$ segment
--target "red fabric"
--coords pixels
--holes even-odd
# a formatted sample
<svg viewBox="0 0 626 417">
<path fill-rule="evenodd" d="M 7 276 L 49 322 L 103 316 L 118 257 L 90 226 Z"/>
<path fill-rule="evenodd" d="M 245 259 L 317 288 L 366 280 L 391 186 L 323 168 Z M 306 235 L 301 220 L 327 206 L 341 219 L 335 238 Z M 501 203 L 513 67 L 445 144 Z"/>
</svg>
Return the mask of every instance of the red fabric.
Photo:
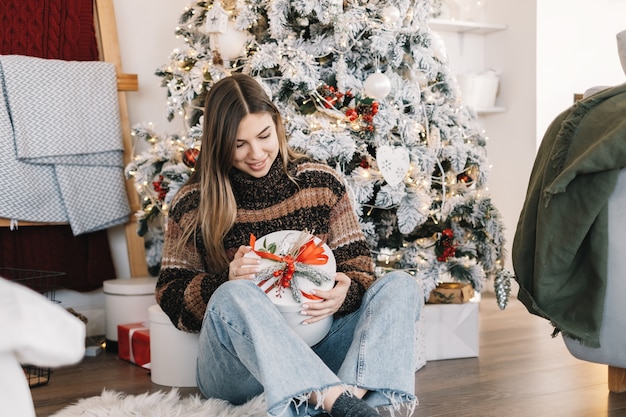
<svg viewBox="0 0 626 417">
<path fill-rule="evenodd" d="M 150 338 L 149 329 L 145 323 L 132 323 L 128 324 L 118 325 L 118 356 L 119 358 L 141 366 L 150 363 Z"/>
<path fill-rule="evenodd" d="M 99 61 L 98 47 L 95 33 L 93 0 L 0 0 L 0 54 L 10 54 L 23 55 L 41 58 L 83 61 Z M 62 287 L 78 291 L 90 291 L 102 286 L 102 282 L 116 277 L 110 252 L 107 231 L 101 231 L 74 237 L 69 225 L 52 226 L 21 227 L 16 231 L 11 231 L 7 228 L 0 228 L 0 267 L 8 267 L 62 272 L 66 274 L 58 280 L 62 282 Z"/>
<path fill-rule="evenodd" d="M 16 54 L 44 58 L 83 61 L 98 60 L 98 47 L 95 35 L 93 0 L 10 0 L 0 2 L 0 54 Z"/>
<path fill-rule="evenodd" d="M 94 290 L 102 286 L 102 281 L 116 278 L 109 245 L 107 231 L 100 231 L 74 237 L 69 225 L 56 225 L 54 226 L 22 226 L 17 230 L 11 231 L 8 227 L 0 228 L 0 267 L 7 267 L 51 271 L 65 273 L 57 279 L 57 286 L 83 292 Z"/>
</svg>

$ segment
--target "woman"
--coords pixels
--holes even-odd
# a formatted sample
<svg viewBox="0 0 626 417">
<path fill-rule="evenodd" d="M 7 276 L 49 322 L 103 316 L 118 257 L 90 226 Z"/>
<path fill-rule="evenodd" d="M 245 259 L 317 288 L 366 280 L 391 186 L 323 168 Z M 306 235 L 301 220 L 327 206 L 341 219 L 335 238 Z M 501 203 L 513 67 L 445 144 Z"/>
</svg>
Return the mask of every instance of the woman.
<svg viewBox="0 0 626 417">
<path fill-rule="evenodd" d="M 269 414 L 273 416 L 298 416 L 328 413 L 334 417 L 353 416 L 380 416 L 373 407 L 386 406 L 398 409 L 405 402 L 411 412 L 416 403 L 414 395 L 414 360 L 415 326 L 422 304 L 421 292 L 414 278 L 402 272 L 392 273 L 375 282 L 371 257 L 341 177 L 326 165 L 313 162 L 289 149 L 279 112 L 256 80 L 244 74 L 236 73 L 214 84 L 206 99 L 202 145 L 195 172 L 173 201 L 170 211 L 156 296 L 159 304 L 179 329 L 200 334 L 197 374 L 198 389 L 208 398 L 220 398 L 239 405 L 264 392 Z M 291 331 L 271 300 L 253 281 L 260 261 L 243 255 L 252 250 L 248 245 L 251 233 L 259 238 L 276 230 L 311 230 L 332 249 L 337 265 L 334 289 L 315 292 L 324 301 L 302 305 L 303 323 L 313 323 L 333 314 L 334 322 L 327 336 L 311 348 Z"/>
</svg>

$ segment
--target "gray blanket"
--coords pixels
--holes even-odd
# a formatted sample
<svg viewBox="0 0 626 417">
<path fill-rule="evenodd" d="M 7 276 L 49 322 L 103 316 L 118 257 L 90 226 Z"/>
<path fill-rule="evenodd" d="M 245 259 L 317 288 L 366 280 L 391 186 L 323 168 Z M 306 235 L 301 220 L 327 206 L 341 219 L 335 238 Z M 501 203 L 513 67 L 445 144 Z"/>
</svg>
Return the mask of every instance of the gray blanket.
<svg viewBox="0 0 626 417">
<path fill-rule="evenodd" d="M 124 165 L 115 69 L 112 64 L 101 62 L 81 62 L 44 59 L 14 55 L 7 55 L 0 58 L 0 217 L 24 221 L 47 222 L 69 222 L 75 235 L 103 229 L 126 222 L 130 211 L 124 183 Z"/>
</svg>

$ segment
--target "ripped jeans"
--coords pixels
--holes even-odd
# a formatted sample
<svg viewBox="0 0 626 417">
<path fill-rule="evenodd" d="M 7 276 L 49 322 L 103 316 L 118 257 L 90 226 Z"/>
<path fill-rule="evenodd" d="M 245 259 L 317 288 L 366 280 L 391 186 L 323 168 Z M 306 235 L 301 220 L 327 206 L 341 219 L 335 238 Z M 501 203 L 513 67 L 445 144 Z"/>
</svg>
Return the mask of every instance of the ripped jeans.
<svg viewBox="0 0 626 417">
<path fill-rule="evenodd" d="M 365 294 L 361 307 L 357 311 L 335 319 L 327 336 L 311 348 L 288 328 L 280 313 L 260 288 L 254 282 L 243 280 L 229 281 L 221 285 L 209 301 L 200 335 L 197 371 L 198 388 L 206 398 L 219 398 L 237 405 L 242 404 L 263 392 L 269 415 L 289 417 L 319 415 L 323 410 L 307 400 L 311 392 L 322 393 L 324 389 L 337 385 L 354 386 L 369 390 L 364 399 L 373 407 L 385 407 L 397 411 L 404 405 L 410 414 L 418 402 L 415 395 L 415 325 L 423 307 L 423 292 L 415 278 L 401 271 L 394 271 L 375 281 Z"/>
</svg>

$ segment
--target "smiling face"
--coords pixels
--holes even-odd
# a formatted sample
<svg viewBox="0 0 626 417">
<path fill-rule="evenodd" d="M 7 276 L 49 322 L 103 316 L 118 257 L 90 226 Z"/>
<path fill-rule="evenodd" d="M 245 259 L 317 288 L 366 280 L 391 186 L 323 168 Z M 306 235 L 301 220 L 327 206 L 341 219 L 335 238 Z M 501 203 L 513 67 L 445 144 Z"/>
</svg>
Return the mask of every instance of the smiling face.
<svg viewBox="0 0 626 417">
<path fill-rule="evenodd" d="M 233 166 L 243 172 L 248 174 L 253 177 L 260 178 L 266 175 L 269 171 L 279 152 L 279 143 L 275 125 L 272 116 L 268 113 L 250 113 L 243 118 L 239 124 L 236 136 L 236 145 L 234 157 Z"/>
</svg>

